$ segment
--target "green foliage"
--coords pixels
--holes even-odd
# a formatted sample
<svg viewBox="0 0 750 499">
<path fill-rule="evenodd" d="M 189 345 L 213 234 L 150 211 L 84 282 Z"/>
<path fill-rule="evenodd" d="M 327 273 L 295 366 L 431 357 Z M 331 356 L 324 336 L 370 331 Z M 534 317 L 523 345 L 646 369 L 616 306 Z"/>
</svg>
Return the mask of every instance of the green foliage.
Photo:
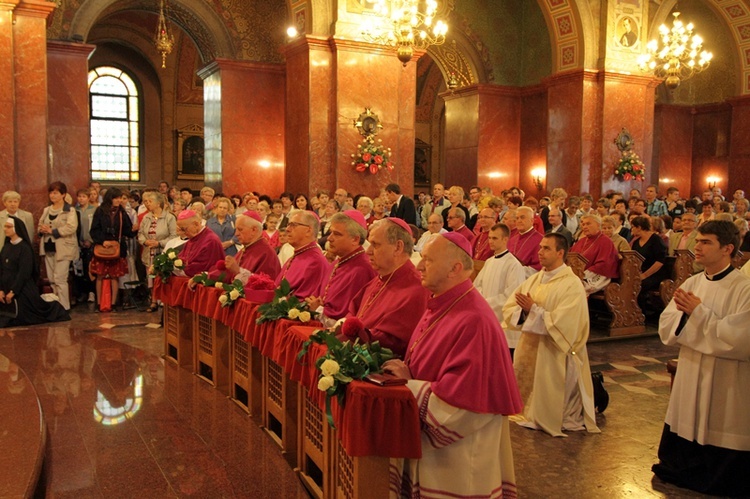
<svg viewBox="0 0 750 499">
<path fill-rule="evenodd" d="M 171 248 L 154 257 L 152 266 L 153 268 L 152 272 L 154 276 L 160 277 L 165 284 L 175 269 L 181 270 L 185 267 L 181 259 L 179 259 L 179 250 Z"/>
<path fill-rule="evenodd" d="M 313 311 L 310 311 L 307 303 L 299 299 L 291 293 L 291 287 L 289 283 L 285 278 L 281 282 L 274 292 L 274 299 L 269 303 L 265 303 L 258 308 L 259 316 L 255 323 L 260 324 L 285 318 L 293 320 L 299 320 L 302 322 L 308 322 L 317 314 Z"/>
</svg>

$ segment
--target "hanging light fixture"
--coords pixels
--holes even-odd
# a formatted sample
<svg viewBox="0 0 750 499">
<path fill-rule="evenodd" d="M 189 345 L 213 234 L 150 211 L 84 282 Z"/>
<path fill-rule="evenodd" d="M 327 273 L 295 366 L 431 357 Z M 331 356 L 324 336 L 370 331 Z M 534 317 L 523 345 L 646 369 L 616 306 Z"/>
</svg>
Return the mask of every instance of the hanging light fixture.
<svg viewBox="0 0 750 499">
<path fill-rule="evenodd" d="M 377 16 L 366 16 L 362 26 L 362 34 L 365 40 L 375 43 L 396 47 L 398 59 L 405 65 L 411 60 L 415 49 L 425 49 L 431 45 L 440 45 L 444 42 L 448 27 L 442 20 L 434 19 L 439 5 L 436 0 L 375 0 L 373 9 Z"/>
<path fill-rule="evenodd" d="M 171 53 L 174 43 L 174 36 L 169 30 L 165 15 L 165 11 L 168 11 L 168 5 L 166 4 L 166 0 L 160 0 L 159 19 L 154 41 L 157 51 L 161 53 L 162 59 L 162 68 L 166 68 L 166 56 Z"/>
<path fill-rule="evenodd" d="M 661 44 L 655 39 L 650 41 L 647 45 L 648 52 L 639 56 L 638 63 L 641 70 L 645 72 L 652 72 L 656 77 L 664 79 L 665 86 L 672 91 L 678 87 L 682 81 L 690 78 L 708 67 L 712 58 L 712 53 L 703 50 L 703 39 L 697 34 L 693 34 L 694 27 L 692 23 L 684 24 L 679 18 L 680 12 L 673 12 L 674 19 L 671 30 L 663 23 L 659 29 Z"/>
</svg>

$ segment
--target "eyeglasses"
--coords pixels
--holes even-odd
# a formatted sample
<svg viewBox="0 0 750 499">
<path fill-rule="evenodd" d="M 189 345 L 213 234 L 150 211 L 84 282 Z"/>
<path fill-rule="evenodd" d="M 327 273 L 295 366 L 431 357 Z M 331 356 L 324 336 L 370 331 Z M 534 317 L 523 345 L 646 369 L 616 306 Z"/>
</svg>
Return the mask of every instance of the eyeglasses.
<svg viewBox="0 0 750 499">
<path fill-rule="evenodd" d="M 289 222 L 286 227 L 288 228 L 286 229 L 293 229 L 297 227 L 297 226 L 310 227 L 310 225 L 304 224 L 297 222 Z"/>
</svg>

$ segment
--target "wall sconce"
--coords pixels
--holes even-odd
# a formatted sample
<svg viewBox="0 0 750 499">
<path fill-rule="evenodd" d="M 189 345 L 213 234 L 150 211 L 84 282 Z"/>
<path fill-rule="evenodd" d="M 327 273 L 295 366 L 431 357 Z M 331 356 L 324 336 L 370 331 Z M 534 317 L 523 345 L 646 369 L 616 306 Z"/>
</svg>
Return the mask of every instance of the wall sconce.
<svg viewBox="0 0 750 499">
<path fill-rule="evenodd" d="M 536 168 L 531 171 L 532 178 L 533 182 L 537 189 L 541 191 L 544 185 L 544 181 L 546 177 L 546 168 Z"/>
<path fill-rule="evenodd" d="M 446 83 L 447 88 L 452 92 L 458 87 L 458 81 L 455 75 L 455 73 L 451 72 L 448 79 Z"/>
<path fill-rule="evenodd" d="M 706 180 L 708 185 L 708 189 L 711 190 L 717 186 L 717 183 L 721 181 L 721 178 L 713 176 L 710 176 L 706 178 Z"/>
</svg>

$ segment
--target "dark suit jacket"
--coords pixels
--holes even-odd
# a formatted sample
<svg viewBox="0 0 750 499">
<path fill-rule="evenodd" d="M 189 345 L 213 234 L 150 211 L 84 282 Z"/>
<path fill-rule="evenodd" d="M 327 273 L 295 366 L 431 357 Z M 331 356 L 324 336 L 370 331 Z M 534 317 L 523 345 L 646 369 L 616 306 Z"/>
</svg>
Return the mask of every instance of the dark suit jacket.
<svg viewBox="0 0 750 499">
<path fill-rule="evenodd" d="M 570 248 L 573 244 L 573 236 L 569 229 L 568 229 L 564 224 L 560 226 L 558 230 L 554 231 L 555 232 L 563 235 L 567 240 Z M 548 233 L 553 231 L 549 229 Z"/>
<path fill-rule="evenodd" d="M 403 220 L 410 224 L 416 225 L 416 210 L 414 202 L 412 199 L 402 194 L 402 196 L 399 203 L 394 205 L 389 216 L 402 219 Z"/>
</svg>

